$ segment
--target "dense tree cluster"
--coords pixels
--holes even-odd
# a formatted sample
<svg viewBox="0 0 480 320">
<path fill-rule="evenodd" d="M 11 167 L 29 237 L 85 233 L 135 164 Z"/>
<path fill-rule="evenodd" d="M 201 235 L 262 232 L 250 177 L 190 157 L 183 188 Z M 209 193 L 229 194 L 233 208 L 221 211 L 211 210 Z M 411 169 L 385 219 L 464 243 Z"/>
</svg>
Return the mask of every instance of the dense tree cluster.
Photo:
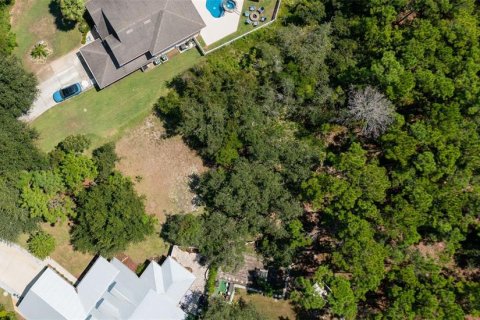
<svg viewBox="0 0 480 320">
<path fill-rule="evenodd" d="M 110 256 L 120 251 L 125 250 L 128 244 L 132 242 L 138 242 L 144 239 L 145 235 L 153 233 L 154 220 L 151 216 L 146 215 L 144 208 L 143 199 L 138 196 L 133 188 L 133 185 L 129 178 L 123 177 L 119 172 L 114 172 L 109 176 L 107 180 L 97 185 L 85 190 L 79 195 L 78 202 L 78 217 L 76 220 L 77 225 L 73 228 L 72 239 L 76 248 L 82 251 L 98 252 L 102 255 Z"/>
<path fill-rule="evenodd" d="M 208 62 L 187 72 L 172 82 L 173 92 L 158 101 L 157 110 L 172 134 L 180 134 L 213 166 L 194 186 L 200 203 L 207 208 L 201 217 L 175 217 L 166 222 L 167 240 L 185 245 L 195 245 L 212 261 L 221 264 L 230 263 L 222 251 L 229 245 L 234 256 L 246 241 L 255 241 L 257 250 L 273 262 L 287 267 L 293 260 L 295 272 L 303 274 L 293 295 L 308 317 L 323 313 L 351 318 L 376 315 L 387 318 L 463 318 L 465 314 L 478 315 L 480 250 L 479 241 L 479 135 L 480 87 L 479 4 L 472 0 L 329 1 L 302 0 L 288 4 L 282 22 L 270 31 L 254 36 L 256 41 L 245 41 L 211 57 Z M 212 229 L 220 220 L 231 232 Z M 319 295 L 315 287 L 328 288 L 325 295 Z M 207 238 L 205 229 L 216 235 Z"/>
<path fill-rule="evenodd" d="M 31 219 L 28 210 L 19 206 L 21 193 L 17 185 L 23 170 L 39 170 L 45 168 L 47 162 L 44 157 L 33 145 L 36 134 L 24 124 L 18 121 L 16 117 L 27 111 L 35 96 L 36 79 L 22 69 L 20 63 L 14 58 L 0 53 L 0 174 L 0 235 L 2 239 L 14 241 L 21 232 L 28 232 L 34 229 L 37 221 Z M 0 42 L 0 52 L 9 50 Z"/>
</svg>

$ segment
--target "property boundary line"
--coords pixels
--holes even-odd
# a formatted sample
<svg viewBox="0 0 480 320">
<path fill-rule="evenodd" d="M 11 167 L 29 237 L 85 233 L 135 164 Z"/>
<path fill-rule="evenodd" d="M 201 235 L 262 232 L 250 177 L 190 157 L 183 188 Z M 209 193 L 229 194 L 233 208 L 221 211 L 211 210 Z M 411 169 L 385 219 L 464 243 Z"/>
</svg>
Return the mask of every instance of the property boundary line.
<svg viewBox="0 0 480 320">
<path fill-rule="evenodd" d="M 195 37 L 194 40 L 196 43 L 201 52 L 204 56 L 214 52 L 221 48 L 222 48 L 248 35 L 259 30 L 268 26 L 273 23 L 277 20 L 278 14 L 280 8 L 281 2 L 281 0 L 277 0 L 275 7 L 273 12 L 271 21 L 268 22 L 247 32 L 228 41 L 215 48 L 208 50 L 205 51 L 204 49 L 197 40 Z"/>
</svg>

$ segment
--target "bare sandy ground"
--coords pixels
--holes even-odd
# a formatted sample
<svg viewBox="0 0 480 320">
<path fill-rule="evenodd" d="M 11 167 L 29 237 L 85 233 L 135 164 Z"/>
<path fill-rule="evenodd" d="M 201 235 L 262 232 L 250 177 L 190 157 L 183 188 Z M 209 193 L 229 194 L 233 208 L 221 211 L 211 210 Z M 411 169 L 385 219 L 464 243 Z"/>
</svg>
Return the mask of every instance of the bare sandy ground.
<svg viewBox="0 0 480 320">
<path fill-rule="evenodd" d="M 123 137 L 116 145 L 116 152 L 121 159 L 117 166 L 120 171 L 131 178 L 135 183 L 137 192 L 146 197 L 146 212 L 157 216 L 160 222 L 164 222 L 166 213 L 190 212 L 196 210 L 192 202 L 194 196 L 189 189 L 189 182 L 192 174 L 200 174 L 206 170 L 200 157 L 186 146 L 180 137 L 163 138 L 165 132 L 160 121 L 155 116 L 150 116 L 138 127 Z"/>
</svg>

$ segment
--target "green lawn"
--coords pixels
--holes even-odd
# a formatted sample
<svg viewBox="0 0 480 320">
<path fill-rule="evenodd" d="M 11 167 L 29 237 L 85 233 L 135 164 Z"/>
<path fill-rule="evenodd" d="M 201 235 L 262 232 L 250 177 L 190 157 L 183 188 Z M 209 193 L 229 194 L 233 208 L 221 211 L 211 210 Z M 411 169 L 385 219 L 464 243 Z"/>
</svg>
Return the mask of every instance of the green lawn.
<svg viewBox="0 0 480 320">
<path fill-rule="evenodd" d="M 278 300 L 258 294 L 251 294 L 242 289 L 236 289 L 235 298 L 237 300 L 241 298 L 255 306 L 256 310 L 268 320 L 292 320 L 296 319 L 296 314 L 291 303 L 287 300 Z"/>
<path fill-rule="evenodd" d="M 17 0 L 12 10 L 12 30 L 15 32 L 18 46 L 14 52 L 18 57 L 22 59 L 26 67 L 34 72 L 39 66 L 33 64 L 29 59 L 30 52 L 34 44 L 41 40 L 47 41 L 48 45 L 53 51 L 47 60 L 53 60 L 80 46 L 81 38 L 81 34 L 76 27 L 68 28 L 61 24 L 57 25 L 59 14 L 58 6 L 52 5 L 53 0 Z"/>
<path fill-rule="evenodd" d="M 109 87 L 100 91 L 92 89 L 74 98 L 51 109 L 34 121 L 32 125 L 40 134 L 38 142 L 40 149 L 47 151 L 51 150 L 57 143 L 69 135 L 76 134 L 87 134 L 92 140 L 92 148 L 117 139 L 128 129 L 140 123 L 146 116 L 152 112 L 152 108 L 157 99 L 168 90 L 166 84 L 176 75 L 186 70 L 203 59 L 195 48 L 173 58 L 165 64 L 145 73 L 138 71 L 130 75 Z"/>
</svg>

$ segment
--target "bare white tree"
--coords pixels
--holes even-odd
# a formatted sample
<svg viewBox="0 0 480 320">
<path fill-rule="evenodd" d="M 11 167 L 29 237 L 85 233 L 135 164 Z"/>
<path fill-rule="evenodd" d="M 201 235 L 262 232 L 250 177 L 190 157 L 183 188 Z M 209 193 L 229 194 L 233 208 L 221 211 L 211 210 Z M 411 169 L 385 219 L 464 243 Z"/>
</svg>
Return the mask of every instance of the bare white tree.
<svg viewBox="0 0 480 320">
<path fill-rule="evenodd" d="M 362 127 L 361 134 L 368 137 L 376 138 L 387 130 L 389 125 L 393 123 L 395 116 L 395 111 L 391 102 L 381 93 L 373 87 L 368 86 L 364 89 L 355 90 L 351 89 L 348 102 L 348 108 L 343 122 L 348 125 L 352 125 L 352 122 L 357 123 L 361 123 Z"/>
</svg>

